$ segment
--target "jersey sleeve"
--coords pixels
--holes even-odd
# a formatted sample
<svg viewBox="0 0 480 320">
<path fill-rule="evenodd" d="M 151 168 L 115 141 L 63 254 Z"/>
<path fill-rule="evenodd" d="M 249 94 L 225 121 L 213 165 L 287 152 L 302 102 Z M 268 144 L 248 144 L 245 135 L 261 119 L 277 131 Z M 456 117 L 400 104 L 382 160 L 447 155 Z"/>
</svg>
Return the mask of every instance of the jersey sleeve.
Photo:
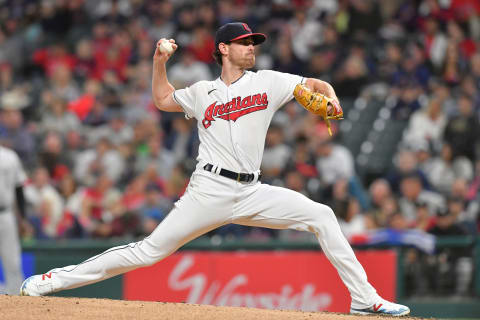
<svg viewBox="0 0 480 320">
<path fill-rule="evenodd" d="M 274 105 L 277 110 L 292 99 L 294 98 L 293 93 L 295 88 L 297 84 L 306 82 L 306 78 L 301 76 L 292 74 L 275 71 L 267 70 L 269 71 L 263 71 L 271 84 L 271 93 L 269 97 L 274 100 Z"/>
<path fill-rule="evenodd" d="M 195 85 L 183 89 L 175 90 L 172 94 L 173 100 L 181 106 L 184 112 L 186 117 L 190 119 L 195 117 L 196 96 L 195 91 Z"/>
</svg>

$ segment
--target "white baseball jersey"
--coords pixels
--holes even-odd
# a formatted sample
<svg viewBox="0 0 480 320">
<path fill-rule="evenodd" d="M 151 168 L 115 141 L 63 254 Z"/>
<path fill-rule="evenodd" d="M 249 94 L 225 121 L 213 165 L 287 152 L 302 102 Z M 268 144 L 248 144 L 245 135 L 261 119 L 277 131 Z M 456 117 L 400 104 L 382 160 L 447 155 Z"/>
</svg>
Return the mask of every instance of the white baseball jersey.
<svg viewBox="0 0 480 320">
<path fill-rule="evenodd" d="M 213 81 L 200 81 L 189 87 L 174 91 L 173 98 L 183 109 L 187 117 L 197 119 L 200 143 L 198 159 L 200 166 L 209 163 L 237 172 L 246 172 L 250 173 L 259 170 L 263 154 L 266 134 L 274 113 L 283 105 L 292 99 L 295 86 L 306 79 L 296 75 L 267 70 L 255 72 L 246 71 L 243 76 L 228 86 L 222 81 L 220 77 Z"/>
<path fill-rule="evenodd" d="M 14 204 L 15 196 L 15 187 L 23 185 L 26 179 L 26 175 L 17 154 L 14 151 L 0 146 L 0 207 L 4 207 L 9 210 L 12 210 Z"/>
</svg>

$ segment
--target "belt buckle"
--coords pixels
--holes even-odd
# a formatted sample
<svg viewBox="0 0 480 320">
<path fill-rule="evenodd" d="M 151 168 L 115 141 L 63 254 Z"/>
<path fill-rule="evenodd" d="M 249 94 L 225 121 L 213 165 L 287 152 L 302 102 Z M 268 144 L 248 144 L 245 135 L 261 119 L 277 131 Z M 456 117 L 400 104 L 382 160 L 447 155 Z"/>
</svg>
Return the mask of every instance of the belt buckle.
<svg viewBox="0 0 480 320">
<path fill-rule="evenodd" d="M 237 177 L 236 181 L 239 182 L 240 182 L 241 174 L 239 173 L 237 173 Z"/>
</svg>

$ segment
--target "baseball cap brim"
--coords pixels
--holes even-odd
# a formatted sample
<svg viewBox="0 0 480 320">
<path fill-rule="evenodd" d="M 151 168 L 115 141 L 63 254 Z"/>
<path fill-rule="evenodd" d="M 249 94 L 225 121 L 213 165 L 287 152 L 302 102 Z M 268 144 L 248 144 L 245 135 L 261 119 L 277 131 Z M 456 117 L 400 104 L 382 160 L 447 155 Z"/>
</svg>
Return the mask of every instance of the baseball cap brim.
<svg viewBox="0 0 480 320">
<path fill-rule="evenodd" d="M 230 42 L 237 40 L 243 39 L 249 37 L 250 37 L 253 39 L 254 45 L 257 45 L 263 43 L 266 39 L 266 35 L 261 33 L 247 33 L 249 34 L 244 34 L 239 36 L 235 38 L 230 40 Z"/>
</svg>

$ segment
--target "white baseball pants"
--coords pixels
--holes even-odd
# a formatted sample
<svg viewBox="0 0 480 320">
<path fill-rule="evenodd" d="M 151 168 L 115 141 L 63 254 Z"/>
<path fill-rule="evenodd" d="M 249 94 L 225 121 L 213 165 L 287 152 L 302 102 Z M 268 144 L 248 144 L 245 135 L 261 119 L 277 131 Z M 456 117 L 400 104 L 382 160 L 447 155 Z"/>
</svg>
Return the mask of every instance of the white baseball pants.
<svg viewBox="0 0 480 320">
<path fill-rule="evenodd" d="M 21 265 L 21 249 L 17 226 L 15 215 L 13 211 L 0 213 L 0 259 L 2 263 L 4 276 L 6 282 L 5 293 L 12 295 L 17 294 L 24 278 Z"/>
<path fill-rule="evenodd" d="M 337 271 L 350 292 L 352 299 L 352 307 L 357 308 L 370 307 L 379 299 L 375 289 L 369 284 L 365 271 L 356 258 L 353 251 L 341 231 L 333 211 L 327 206 L 314 202 L 303 195 L 291 190 L 259 183 L 245 184 L 199 169 L 193 174 L 186 192 L 168 215 L 150 236 L 141 241 L 122 246 L 112 248 L 79 264 L 51 270 L 55 275 L 55 287 L 59 290 L 74 288 L 97 282 L 134 269 L 154 264 L 173 253 L 184 244 L 211 230 L 229 223 L 278 229 L 291 229 L 314 232 L 324 252 Z"/>
</svg>

